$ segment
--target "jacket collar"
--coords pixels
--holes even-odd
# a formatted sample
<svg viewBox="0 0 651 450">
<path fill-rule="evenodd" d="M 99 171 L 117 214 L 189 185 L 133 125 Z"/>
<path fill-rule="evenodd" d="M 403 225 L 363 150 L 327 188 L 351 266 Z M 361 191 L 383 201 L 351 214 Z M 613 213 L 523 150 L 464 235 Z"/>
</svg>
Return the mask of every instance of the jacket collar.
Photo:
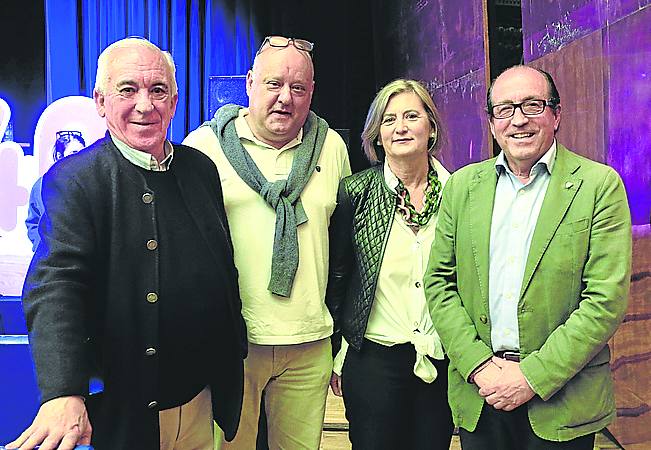
<svg viewBox="0 0 651 450">
<path fill-rule="evenodd" d="M 561 223 L 581 186 L 583 180 L 580 172 L 581 161 L 563 146 L 559 144 L 555 164 L 555 169 L 552 173 L 528 254 L 521 291 L 521 297 L 524 295 L 538 266 L 556 231 Z"/>
</svg>

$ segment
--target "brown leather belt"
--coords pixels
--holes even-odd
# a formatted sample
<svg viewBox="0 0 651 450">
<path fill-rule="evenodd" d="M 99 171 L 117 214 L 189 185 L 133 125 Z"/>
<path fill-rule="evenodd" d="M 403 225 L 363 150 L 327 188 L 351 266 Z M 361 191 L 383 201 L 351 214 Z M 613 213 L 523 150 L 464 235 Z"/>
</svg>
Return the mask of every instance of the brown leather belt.
<svg viewBox="0 0 651 450">
<path fill-rule="evenodd" d="M 520 353 L 516 351 L 510 351 L 506 350 L 508 351 L 498 351 L 494 353 L 497 357 L 511 361 L 516 362 L 520 362 Z"/>
</svg>

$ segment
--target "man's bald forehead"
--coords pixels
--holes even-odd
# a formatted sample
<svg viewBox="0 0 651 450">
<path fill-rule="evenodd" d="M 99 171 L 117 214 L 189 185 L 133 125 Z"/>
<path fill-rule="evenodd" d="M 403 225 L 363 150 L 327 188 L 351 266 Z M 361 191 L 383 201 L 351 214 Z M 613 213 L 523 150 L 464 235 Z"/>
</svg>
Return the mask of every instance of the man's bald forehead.
<svg viewBox="0 0 651 450">
<path fill-rule="evenodd" d="M 519 66 L 514 66 L 503 71 L 495 80 L 496 82 L 508 75 L 515 74 L 519 72 L 523 74 L 527 74 L 541 77 L 545 82 L 546 80 L 545 75 L 539 70 L 535 68 L 523 65 L 517 65 Z"/>
<path fill-rule="evenodd" d="M 501 72 L 493 81 L 490 85 L 487 91 L 487 108 L 490 109 L 493 104 L 493 100 L 492 95 L 495 85 L 503 81 L 503 79 L 508 77 L 526 74 L 527 75 L 540 76 L 547 86 L 547 96 L 551 99 L 555 100 L 555 104 L 560 104 L 560 95 L 553 79 L 551 75 L 543 70 L 534 67 L 523 65 L 517 65 L 508 68 Z"/>
<path fill-rule="evenodd" d="M 311 79 L 314 80 L 314 68 L 312 59 L 309 54 L 304 51 L 300 51 L 292 46 L 281 48 L 275 48 L 270 46 L 266 46 L 255 57 L 252 69 L 253 73 L 256 74 L 268 64 L 273 64 L 284 63 L 284 60 L 298 56 L 303 62 L 304 67 L 307 69 Z"/>
</svg>

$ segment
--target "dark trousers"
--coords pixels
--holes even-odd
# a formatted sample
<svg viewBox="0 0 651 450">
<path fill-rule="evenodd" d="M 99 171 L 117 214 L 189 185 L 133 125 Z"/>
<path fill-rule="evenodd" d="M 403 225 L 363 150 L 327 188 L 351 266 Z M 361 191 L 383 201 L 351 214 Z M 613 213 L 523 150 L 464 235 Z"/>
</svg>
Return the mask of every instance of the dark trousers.
<svg viewBox="0 0 651 450">
<path fill-rule="evenodd" d="M 343 369 L 342 386 L 347 418 L 349 422 L 349 437 L 354 450 L 393 450 L 397 449 L 412 450 L 449 450 L 453 428 L 451 414 L 447 399 L 447 372 L 448 360 L 432 360 L 438 372 L 438 377 L 429 385 L 413 374 L 416 353 L 412 344 L 404 344 L 387 347 L 372 342 L 365 339 L 360 353 L 349 347 Z"/>
<path fill-rule="evenodd" d="M 484 450 L 488 449 L 495 450 L 593 450 L 595 432 L 569 441 L 555 442 L 542 439 L 533 432 L 529 421 L 527 408 L 526 404 L 521 406 L 510 412 L 497 410 L 485 402 L 476 430 L 471 433 L 463 429 L 459 430 L 462 450 Z"/>
</svg>

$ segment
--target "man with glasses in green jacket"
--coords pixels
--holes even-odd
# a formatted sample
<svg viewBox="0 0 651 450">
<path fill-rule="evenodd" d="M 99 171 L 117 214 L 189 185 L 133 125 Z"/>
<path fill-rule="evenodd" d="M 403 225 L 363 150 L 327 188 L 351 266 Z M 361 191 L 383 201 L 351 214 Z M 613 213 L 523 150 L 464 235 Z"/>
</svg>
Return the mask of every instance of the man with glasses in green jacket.
<svg viewBox="0 0 651 450">
<path fill-rule="evenodd" d="M 610 353 L 607 343 L 621 322 L 627 306 L 631 260 L 631 220 L 624 187 L 618 174 L 611 168 L 572 153 L 554 139 L 561 119 L 560 96 L 549 73 L 518 65 L 505 71 L 495 80 L 488 93 L 489 126 L 502 151 L 496 158 L 463 168 L 450 177 L 443 194 L 436 235 L 425 280 L 427 298 L 434 323 L 450 359 L 449 400 L 464 450 L 485 449 L 593 449 L 594 435 L 615 418 L 615 404 L 609 364 Z"/>
</svg>

